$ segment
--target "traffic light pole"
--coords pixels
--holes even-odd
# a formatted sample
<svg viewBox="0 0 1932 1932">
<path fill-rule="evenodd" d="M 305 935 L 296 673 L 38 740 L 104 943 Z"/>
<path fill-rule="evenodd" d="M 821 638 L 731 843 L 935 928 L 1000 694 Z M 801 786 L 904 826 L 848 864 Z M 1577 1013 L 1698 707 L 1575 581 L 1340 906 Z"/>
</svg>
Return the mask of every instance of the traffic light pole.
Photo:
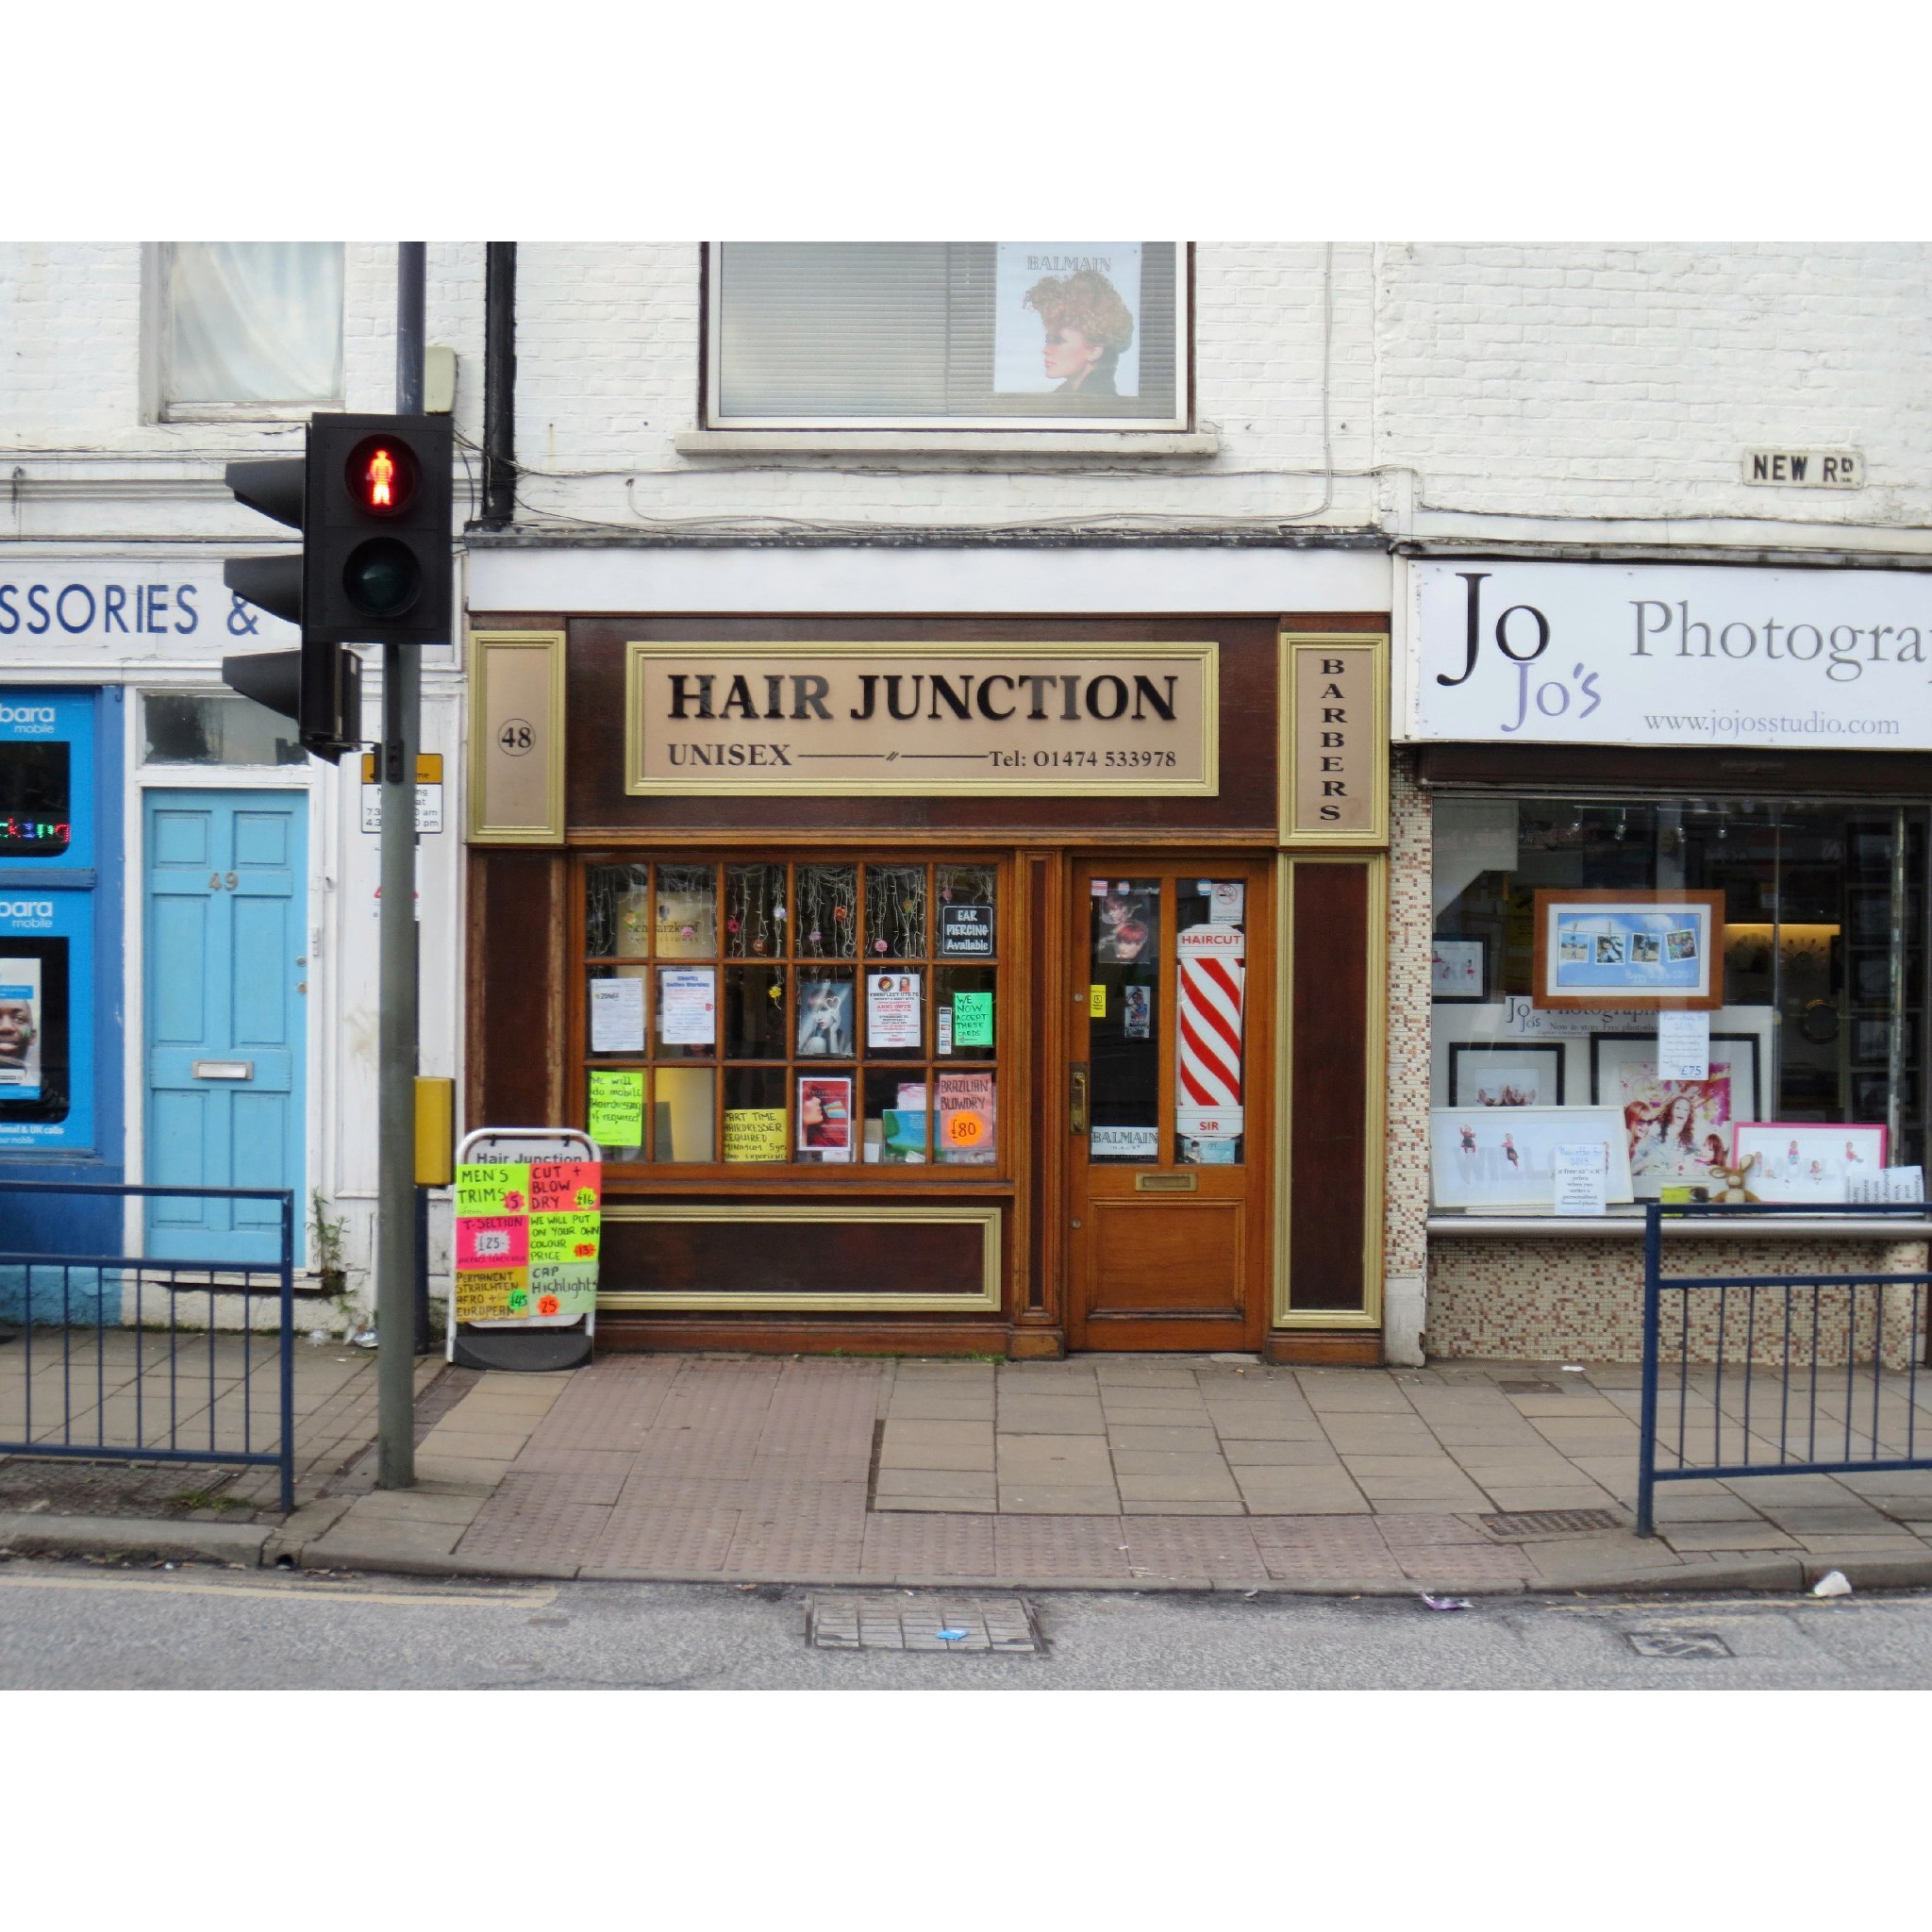
<svg viewBox="0 0 1932 1932">
<path fill-rule="evenodd" d="M 419 1040 L 416 890 L 416 772 L 421 719 L 421 655 L 413 646 L 387 644 L 383 657 L 382 741 L 378 757 L 381 807 L 380 866 L 378 1081 L 378 1193 L 376 1237 L 376 1324 L 378 1339 L 377 1485 L 386 1490 L 414 1486 L 415 1285 L 417 1274 L 414 1147 L 414 1109 Z M 398 247 L 396 412 L 424 413 L 425 244 L 403 242 Z"/>
</svg>

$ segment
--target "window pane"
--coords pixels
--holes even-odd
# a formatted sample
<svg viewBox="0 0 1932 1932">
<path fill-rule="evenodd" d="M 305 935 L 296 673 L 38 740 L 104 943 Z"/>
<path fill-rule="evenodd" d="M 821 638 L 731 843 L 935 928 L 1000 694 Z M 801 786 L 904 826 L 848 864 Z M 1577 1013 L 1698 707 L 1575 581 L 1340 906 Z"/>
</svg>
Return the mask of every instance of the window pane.
<svg viewBox="0 0 1932 1932">
<path fill-rule="evenodd" d="M 781 966 L 728 966 L 725 970 L 725 1056 L 735 1059 L 785 1059 L 788 1051 L 790 1016 L 785 998 L 785 969 Z"/>
<path fill-rule="evenodd" d="M 994 906 L 997 874 L 991 866 L 950 867 L 939 866 L 935 871 L 939 924 L 937 951 L 940 958 L 991 958 L 997 954 L 998 942 Z"/>
<path fill-rule="evenodd" d="M 649 951 L 649 870 L 647 866 L 595 866 L 588 872 L 586 953 L 590 958 L 645 958 Z"/>
<path fill-rule="evenodd" d="M 1160 880 L 1097 878 L 1091 881 L 1089 1056 L 1091 1070 L 1090 1160 L 1154 1164 L 1159 1160 L 1159 1074 L 1160 1034 L 1159 969 Z"/>
<path fill-rule="evenodd" d="M 645 1053 L 647 984 L 645 967 L 614 967 L 606 965 L 588 968 L 588 1020 L 586 1031 L 589 1053 L 593 1057 L 643 1058 Z"/>
<path fill-rule="evenodd" d="M 791 1158 L 787 1140 L 786 1073 L 782 1066 L 769 1069 L 735 1068 L 726 1070 L 722 1158 L 727 1163 L 783 1162 Z"/>
<path fill-rule="evenodd" d="M 725 870 L 725 954 L 734 957 L 782 957 L 786 952 L 785 867 L 781 865 L 728 866 Z"/>
<path fill-rule="evenodd" d="M 659 866 L 656 874 L 655 950 L 659 958 L 693 959 L 717 956 L 716 871 L 712 866 Z"/>
<path fill-rule="evenodd" d="M 853 1078 L 849 1072 L 841 1074 L 800 1074 L 797 1079 L 798 1160 L 813 1163 L 842 1164 L 855 1161 L 857 1135 L 853 1114 Z"/>
<path fill-rule="evenodd" d="M 997 1052 L 996 971 L 990 967 L 952 967 L 937 969 L 934 1023 L 936 1055 L 968 1060 L 995 1058 Z"/>
<path fill-rule="evenodd" d="M 797 981 L 797 1018 L 794 1049 L 798 1058 L 851 1059 L 856 1048 L 855 978 L 852 969 L 800 969 Z"/>
<path fill-rule="evenodd" d="M 792 937 L 796 957 L 808 958 L 849 958 L 855 956 L 858 913 L 856 867 L 850 866 L 799 866 L 796 874 L 797 906 L 793 914 L 796 923 Z"/>
<path fill-rule="evenodd" d="M 924 971 L 900 971 L 869 972 L 865 977 L 864 1051 L 869 1059 L 924 1058 L 926 1051 L 925 993 L 927 980 Z"/>
<path fill-rule="evenodd" d="M 996 1075 L 990 1071 L 941 1071 L 934 1079 L 935 1131 L 939 1163 L 957 1165 L 993 1165 L 997 1159 L 997 1133 Z"/>
<path fill-rule="evenodd" d="M 715 1059 L 718 1056 L 718 968 L 712 964 L 694 966 L 658 966 L 655 989 L 653 1040 L 657 1057 L 661 1059 Z"/>
<path fill-rule="evenodd" d="M 865 944 L 868 958 L 921 958 L 926 954 L 927 908 L 927 875 L 924 866 L 904 867 L 867 867 Z"/>
<path fill-rule="evenodd" d="M 0 857 L 55 857 L 69 850 L 72 839 L 71 798 L 71 749 L 67 741 L 0 741 Z"/>
<path fill-rule="evenodd" d="M 714 1159 L 713 1136 L 716 1070 L 708 1067 L 659 1068 L 652 1075 L 656 1139 L 653 1158 L 656 1162 L 709 1162 Z"/>
<path fill-rule="evenodd" d="M 865 1117 L 862 1158 L 867 1162 L 890 1164 L 926 1164 L 930 1158 L 930 1125 L 928 1110 L 928 1090 L 923 1068 L 891 1069 L 869 1070 L 865 1076 Z"/>
<path fill-rule="evenodd" d="M 1184 412 L 1175 332 L 1178 243 L 1131 242 L 717 243 L 711 295 L 717 326 L 719 421 L 1177 422 Z"/>
<path fill-rule="evenodd" d="M 343 248 L 341 242 L 177 242 L 171 245 L 168 293 L 170 345 L 167 400 L 173 403 L 274 404 L 336 401 L 341 391 Z"/>
<path fill-rule="evenodd" d="M 1245 964 L 1243 952 L 1223 942 L 1226 928 L 1244 928 L 1245 887 L 1237 881 L 1178 880 L 1175 886 L 1175 1160 L 1181 1164 L 1241 1164 L 1244 1139 L 1237 1124 L 1243 1117 Z"/>
<path fill-rule="evenodd" d="M 142 761 L 146 764 L 240 765 L 254 766 L 299 765 L 307 762 L 296 724 L 242 696 L 208 693 L 172 692 L 149 694 L 143 701 L 144 742 Z"/>
</svg>

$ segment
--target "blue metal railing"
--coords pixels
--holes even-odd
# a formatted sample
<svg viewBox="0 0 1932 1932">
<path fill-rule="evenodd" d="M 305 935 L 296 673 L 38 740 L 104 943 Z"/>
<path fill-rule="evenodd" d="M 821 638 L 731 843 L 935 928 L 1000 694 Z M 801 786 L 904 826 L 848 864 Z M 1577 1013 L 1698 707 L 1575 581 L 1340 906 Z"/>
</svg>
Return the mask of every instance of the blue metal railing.
<svg viewBox="0 0 1932 1932">
<path fill-rule="evenodd" d="M 1641 1403 L 1637 1533 L 1653 1536 L 1655 1491 L 1658 1482 L 1932 1468 L 1932 1407 L 1922 1411 L 1932 1379 L 1920 1377 L 1932 1271 L 1724 1275 L 1663 1274 L 1662 1243 L 1665 1221 L 1820 1215 L 1819 1208 L 1800 1204 L 1650 1204 L 1646 1207 Z M 1871 1218 L 1873 1239 L 1884 1239 L 1887 1221 L 1921 1222 L 1932 1214 L 1932 1203 L 1833 1204 L 1828 1240 L 1845 1240 L 1844 1220 Z M 1889 1339 L 1903 1366 L 1884 1367 Z"/>
<path fill-rule="evenodd" d="M 0 1296 L 18 1276 L 23 1303 L 19 1337 L 0 1354 L 0 1393 L 19 1386 L 20 1403 L 0 1410 L 0 1456 L 275 1467 L 284 1514 L 294 1508 L 293 1341 L 294 1193 L 287 1191 L 0 1180 L 0 1229 L 8 1196 L 161 1198 L 274 1203 L 279 1208 L 279 1257 L 263 1264 L 11 1251 L 0 1245 Z M 275 1380 L 257 1371 L 256 1303 L 276 1302 Z M 242 1300 L 240 1329 L 217 1329 L 217 1301 L 225 1296 Z"/>
</svg>

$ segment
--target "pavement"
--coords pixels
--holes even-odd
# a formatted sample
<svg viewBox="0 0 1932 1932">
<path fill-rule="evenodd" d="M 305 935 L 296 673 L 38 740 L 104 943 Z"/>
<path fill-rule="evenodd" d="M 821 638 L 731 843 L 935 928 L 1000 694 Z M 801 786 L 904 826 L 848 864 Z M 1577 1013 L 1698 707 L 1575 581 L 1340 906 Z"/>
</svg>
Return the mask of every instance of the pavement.
<svg viewBox="0 0 1932 1932">
<path fill-rule="evenodd" d="M 1635 1367 L 1454 1362 L 1419 1370 L 1286 1369 L 1241 1357 L 1087 1357 L 1040 1363 L 617 1355 L 570 1374 L 530 1376 L 421 1368 L 416 1489 L 375 1491 L 372 1454 L 335 1431 L 352 1408 L 373 1433 L 373 1364 L 337 1346 L 297 1374 L 313 1397 L 297 1432 L 309 1450 L 293 1516 L 237 1521 L 52 1509 L 0 1511 L 0 1549 L 450 1575 L 873 1586 L 1222 1590 L 1358 1594 L 1621 1590 L 1799 1590 L 1836 1568 L 1858 1587 L 1932 1585 L 1932 1470 L 1692 1481 L 1659 1488 L 1656 1539 L 1633 1534 L 1639 1379 Z M 1687 1426 L 1740 1423 L 1746 1389 L 1734 1374 L 1721 1390 L 1694 1377 Z M 1920 1441 L 1932 1422 L 1919 1390 L 1899 1377 L 1887 1402 L 1918 1401 Z"/>
</svg>

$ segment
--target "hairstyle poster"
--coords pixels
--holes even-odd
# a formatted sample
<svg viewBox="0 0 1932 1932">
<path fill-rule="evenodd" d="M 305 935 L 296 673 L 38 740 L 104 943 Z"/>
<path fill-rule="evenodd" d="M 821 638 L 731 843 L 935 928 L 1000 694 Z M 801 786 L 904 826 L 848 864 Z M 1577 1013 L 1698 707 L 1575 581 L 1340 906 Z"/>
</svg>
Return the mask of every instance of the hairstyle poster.
<svg viewBox="0 0 1932 1932">
<path fill-rule="evenodd" d="M 42 1097 L 42 1064 L 43 1012 L 42 991 L 42 962 L 38 958 L 0 957 L 0 1099 L 39 1101 Z"/>
<path fill-rule="evenodd" d="M 1001 242 L 997 244 L 993 387 L 995 394 L 1133 398 L 1140 394 L 1141 242 Z"/>
<path fill-rule="evenodd" d="M 851 1162 L 853 1156 L 852 1103 L 853 1082 L 849 1076 L 826 1077 L 809 1076 L 798 1080 L 798 1148 L 808 1158 L 828 1162 Z"/>
</svg>

